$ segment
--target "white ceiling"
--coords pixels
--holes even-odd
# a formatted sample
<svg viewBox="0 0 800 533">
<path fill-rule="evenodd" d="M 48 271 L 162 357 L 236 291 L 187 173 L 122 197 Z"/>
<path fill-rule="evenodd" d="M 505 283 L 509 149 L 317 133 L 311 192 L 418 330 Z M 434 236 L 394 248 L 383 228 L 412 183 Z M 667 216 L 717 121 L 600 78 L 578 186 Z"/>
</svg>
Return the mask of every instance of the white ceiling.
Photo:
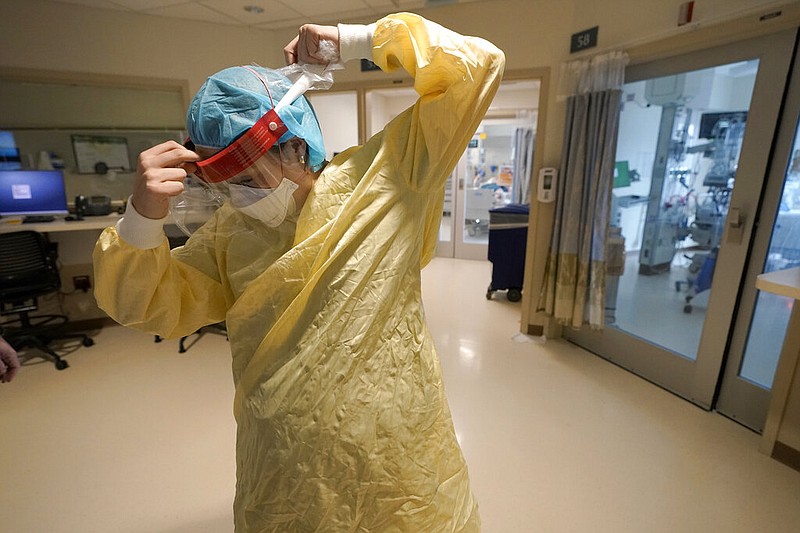
<svg viewBox="0 0 800 533">
<path fill-rule="evenodd" d="M 414 10 L 448 4 L 475 2 L 480 0 L 49 0 L 56 2 L 135 13 L 195 21 L 202 21 L 230 25 L 247 26 L 263 29 L 277 29 L 297 26 L 309 22 L 333 22 L 342 20 L 361 19 L 375 20 L 380 17 L 393 12 Z M 245 6 L 255 6 L 263 11 L 246 10 Z"/>
</svg>

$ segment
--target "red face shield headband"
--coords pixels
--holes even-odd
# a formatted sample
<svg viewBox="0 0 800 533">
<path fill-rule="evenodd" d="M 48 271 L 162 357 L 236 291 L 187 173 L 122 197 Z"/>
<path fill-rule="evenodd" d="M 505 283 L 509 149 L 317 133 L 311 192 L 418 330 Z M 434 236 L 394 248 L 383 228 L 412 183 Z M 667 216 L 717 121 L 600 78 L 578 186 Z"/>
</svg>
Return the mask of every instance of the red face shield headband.
<svg viewBox="0 0 800 533">
<path fill-rule="evenodd" d="M 288 129 L 278 116 L 274 109 L 271 109 L 244 134 L 231 144 L 219 152 L 208 158 L 198 162 L 196 175 L 205 182 L 215 183 L 227 180 L 239 174 L 252 165 L 268 151 Z"/>
</svg>

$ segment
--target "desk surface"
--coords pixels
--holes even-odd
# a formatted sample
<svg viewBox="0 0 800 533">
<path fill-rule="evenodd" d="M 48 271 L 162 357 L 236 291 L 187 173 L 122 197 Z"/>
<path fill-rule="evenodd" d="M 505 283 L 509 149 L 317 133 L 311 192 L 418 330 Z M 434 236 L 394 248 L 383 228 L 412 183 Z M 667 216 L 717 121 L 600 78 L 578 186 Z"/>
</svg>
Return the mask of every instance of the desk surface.
<svg viewBox="0 0 800 533">
<path fill-rule="evenodd" d="M 762 274 L 757 277 L 756 287 L 760 290 L 800 300 L 800 267 L 793 268 Z"/>
<path fill-rule="evenodd" d="M 19 231 L 35 231 L 43 233 L 91 230 L 103 229 L 110 226 L 114 226 L 121 216 L 118 213 L 105 216 L 95 216 L 85 217 L 81 220 L 76 220 L 68 221 L 61 217 L 57 217 L 53 222 L 39 223 L 22 223 L 22 217 L 12 217 L 0 219 L 0 233 L 9 233 Z"/>
</svg>

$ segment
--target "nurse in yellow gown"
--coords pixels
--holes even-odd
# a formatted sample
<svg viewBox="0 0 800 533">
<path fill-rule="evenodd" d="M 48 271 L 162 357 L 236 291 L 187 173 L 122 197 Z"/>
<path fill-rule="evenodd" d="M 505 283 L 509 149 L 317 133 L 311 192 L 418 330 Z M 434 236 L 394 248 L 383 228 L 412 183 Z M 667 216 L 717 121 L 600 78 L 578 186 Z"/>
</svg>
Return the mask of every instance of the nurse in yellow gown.
<svg viewBox="0 0 800 533">
<path fill-rule="evenodd" d="M 236 532 L 404 532 L 419 533 L 480 531 L 480 519 L 445 397 L 438 359 L 424 317 L 420 289 L 420 269 L 434 256 L 446 180 L 477 128 L 497 89 L 504 65 L 504 54 L 484 39 L 462 36 L 413 14 L 395 14 L 368 26 L 339 25 L 337 42 L 342 60 L 366 56 L 386 72 L 402 67 L 412 76 L 419 99 L 364 145 L 342 152 L 315 174 L 306 197 L 295 202 L 299 209 L 273 228 L 226 204 L 180 248 L 171 251 L 162 229 L 167 201 L 138 205 L 136 199 L 179 194 L 178 183 L 201 157 L 177 145 L 152 149 L 150 163 L 172 173 L 155 188 L 140 175 L 133 198 L 118 226 L 104 230 L 94 250 L 97 302 L 119 323 L 171 338 L 189 334 L 201 326 L 226 320 L 231 344 L 237 426 L 237 483 L 234 510 Z M 319 38 L 317 31 L 336 33 L 337 27 L 306 27 L 286 49 L 289 61 L 301 59 Z"/>
</svg>

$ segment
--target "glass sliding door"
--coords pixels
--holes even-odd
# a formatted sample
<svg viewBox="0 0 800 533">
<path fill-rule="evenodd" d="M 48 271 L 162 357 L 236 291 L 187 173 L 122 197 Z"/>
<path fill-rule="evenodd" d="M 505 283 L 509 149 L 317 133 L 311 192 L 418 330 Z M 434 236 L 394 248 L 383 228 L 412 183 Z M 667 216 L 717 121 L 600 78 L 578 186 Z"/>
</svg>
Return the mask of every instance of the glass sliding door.
<svg viewBox="0 0 800 533">
<path fill-rule="evenodd" d="M 482 260 L 486 260 L 488 252 L 490 210 L 514 203 L 529 203 L 531 176 L 536 138 L 540 84 L 538 79 L 503 81 L 486 115 L 479 126 L 456 169 L 457 183 L 454 228 L 455 257 Z"/>
<path fill-rule="evenodd" d="M 486 115 L 479 126 L 465 152 L 447 181 L 436 255 L 468 259 L 487 260 L 490 209 L 513 203 L 528 203 L 538 109 L 540 81 L 536 79 L 503 81 Z M 367 137 L 380 131 L 388 122 L 415 102 L 418 94 L 410 87 L 368 89 L 365 93 Z"/>
<path fill-rule="evenodd" d="M 605 331 L 567 330 L 567 338 L 706 408 L 712 406 L 748 253 L 750 239 L 767 168 L 774 126 L 777 122 L 795 34 L 791 31 L 627 68 L 621 111 L 610 230 L 621 239 L 625 250 L 621 264 L 607 280 L 607 322 Z"/>
<path fill-rule="evenodd" d="M 741 377 L 765 388 L 771 388 L 773 378 L 793 303 L 792 299 L 761 292 L 758 297 L 740 372 Z M 800 266 L 800 137 L 796 137 L 793 158 L 785 177 L 783 193 L 770 241 L 768 256 L 763 272 L 772 272 Z"/>
<path fill-rule="evenodd" d="M 771 272 L 800 266 L 800 59 L 796 59 L 776 140 L 756 236 L 751 263 L 743 291 L 734 333 L 716 407 L 722 413 L 757 431 L 763 430 L 775 373 L 794 300 L 755 290 L 755 277 L 764 272 Z"/>
<path fill-rule="evenodd" d="M 521 118 L 486 118 L 480 125 L 457 168 L 463 178 L 459 183 L 458 195 L 461 203 L 455 235 L 456 257 L 486 260 L 489 234 L 490 210 L 514 203 L 529 203 L 530 178 L 534 146 L 534 117 L 530 113 L 520 112 Z"/>
<path fill-rule="evenodd" d="M 608 300 L 610 326 L 661 346 L 687 359 L 695 361 L 705 320 L 717 258 L 733 191 L 758 62 L 753 60 L 727 64 L 629 83 L 624 86 L 625 101 L 621 115 L 616 182 L 613 197 L 612 226 L 617 227 L 626 243 L 626 262 L 623 275 L 609 281 L 617 286 L 617 301 Z M 667 312 L 670 320 L 659 320 Z"/>
</svg>

